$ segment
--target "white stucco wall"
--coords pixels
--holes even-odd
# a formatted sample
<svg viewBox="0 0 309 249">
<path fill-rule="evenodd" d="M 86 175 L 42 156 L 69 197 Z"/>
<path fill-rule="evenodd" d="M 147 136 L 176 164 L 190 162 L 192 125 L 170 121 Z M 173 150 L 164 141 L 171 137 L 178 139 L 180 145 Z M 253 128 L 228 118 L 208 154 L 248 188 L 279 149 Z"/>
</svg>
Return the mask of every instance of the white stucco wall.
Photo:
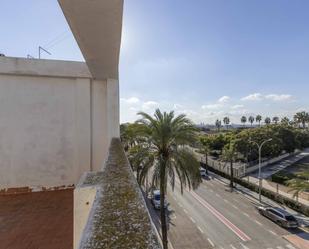
<svg viewBox="0 0 309 249">
<path fill-rule="evenodd" d="M 104 163 L 111 137 L 107 134 L 114 130 L 112 134 L 116 134 L 119 129 L 119 112 L 111 114 L 109 106 L 117 105 L 119 100 L 112 99 L 117 104 L 109 103 L 107 81 L 97 81 L 92 79 L 85 63 L 73 62 L 59 62 L 43 60 L 43 67 L 42 60 L 31 60 L 12 58 L 0 58 L 0 189 L 20 187 L 29 187 L 33 188 L 65 186 L 76 184 L 83 172 L 91 170 L 100 170 Z M 67 65 L 68 73 L 64 70 Z"/>
</svg>

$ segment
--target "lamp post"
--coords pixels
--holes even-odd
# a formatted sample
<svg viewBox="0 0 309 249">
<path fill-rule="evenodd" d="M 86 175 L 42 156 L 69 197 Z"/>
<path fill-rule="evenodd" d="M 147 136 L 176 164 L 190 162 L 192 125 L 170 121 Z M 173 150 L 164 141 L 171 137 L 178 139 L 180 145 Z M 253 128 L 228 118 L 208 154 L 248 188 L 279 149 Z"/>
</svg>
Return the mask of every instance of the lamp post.
<svg viewBox="0 0 309 249">
<path fill-rule="evenodd" d="M 257 145 L 259 154 L 259 172 L 258 176 L 259 182 L 259 201 L 261 204 L 261 190 L 262 186 L 261 171 L 261 154 L 263 145 L 268 142 L 272 141 L 272 138 L 266 140 L 261 143 L 260 144 L 254 141 L 253 142 L 250 138 L 250 142 L 256 145 Z"/>
</svg>

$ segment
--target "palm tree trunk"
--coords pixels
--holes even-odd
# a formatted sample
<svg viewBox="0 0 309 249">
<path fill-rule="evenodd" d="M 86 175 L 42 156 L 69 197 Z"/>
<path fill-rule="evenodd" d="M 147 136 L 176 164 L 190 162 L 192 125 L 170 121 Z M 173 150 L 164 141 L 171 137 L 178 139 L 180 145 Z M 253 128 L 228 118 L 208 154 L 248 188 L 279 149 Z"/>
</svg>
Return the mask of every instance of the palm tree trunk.
<svg viewBox="0 0 309 249">
<path fill-rule="evenodd" d="M 233 188 L 233 184 L 234 186 L 233 182 L 234 178 L 233 180 L 233 163 L 234 162 L 230 161 L 230 186 L 232 190 Z"/>
<path fill-rule="evenodd" d="M 165 193 L 165 163 L 163 163 L 160 168 L 160 209 L 161 227 L 162 237 L 163 249 L 168 249 L 167 229 L 166 220 L 166 211 L 164 207 Z"/>
<path fill-rule="evenodd" d="M 205 167 L 206 173 L 208 176 L 208 153 L 205 153 Z"/>
</svg>

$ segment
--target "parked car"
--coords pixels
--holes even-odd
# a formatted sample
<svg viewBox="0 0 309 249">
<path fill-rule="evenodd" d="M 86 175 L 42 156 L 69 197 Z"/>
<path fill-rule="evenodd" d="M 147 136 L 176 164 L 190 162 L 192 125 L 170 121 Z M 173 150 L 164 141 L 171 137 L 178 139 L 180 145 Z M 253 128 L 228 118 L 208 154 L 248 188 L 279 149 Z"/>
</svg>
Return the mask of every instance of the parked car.
<svg viewBox="0 0 309 249">
<path fill-rule="evenodd" d="M 206 177 L 207 176 L 206 171 L 204 168 L 200 167 L 200 174 L 202 177 Z"/>
<path fill-rule="evenodd" d="M 281 208 L 273 207 L 267 207 L 260 206 L 258 209 L 259 213 L 263 215 L 271 220 L 275 222 L 279 225 L 285 228 L 296 228 L 298 227 L 298 223 L 296 218 L 291 214 L 285 210 Z"/>
<path fill-rule="evenodd" d="M 153 192 L 152 190 L 151 198 L 151 202 L 153 205 L 155 209 L 160 209 L 160 202 L 161 198 L 160 194 L 160 190 L 154 190 Z M 168 207 L 167 206 L 167 202 L 168 201 L 164 200 L 164 208 Z"/>
</svg>

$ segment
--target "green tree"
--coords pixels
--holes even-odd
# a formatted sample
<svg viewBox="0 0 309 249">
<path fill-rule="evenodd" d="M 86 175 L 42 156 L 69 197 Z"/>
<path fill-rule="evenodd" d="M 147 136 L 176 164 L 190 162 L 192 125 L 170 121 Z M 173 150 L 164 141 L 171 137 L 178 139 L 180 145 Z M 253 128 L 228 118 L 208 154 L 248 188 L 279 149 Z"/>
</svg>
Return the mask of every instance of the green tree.
<svg viewBox="0 0 309 249">
<path fill-rule="evenodd" d="M 120 124 L 120 135 L 121 141 L 124 147 L 124 150 L 127 151 L 138 142 L 138 140 L 137 142 L 138 137 L 136 137 L 136 130 L 138 130 L 138 126 L 140 125 L 134 123 L 132 124 L 130 123 Z"/>
<path fill-rule="evenodd" d="M 253 116 L 249 116 L 248 120 L 250 123 L 252 128 L 253 123 L 255 120 Z"/>
<path fill-rule="evenodd" d="M 205 156 L 205 165 L 206 165 L 205 167 L 207 175 L 208 173 L 208 157 L 211 150 L 212 145 L 213 141 L 211 138 L 212 137 L 206 136 L 202 136 L 204 137 L 200 137 L 200 139 L 199 139 L 202 146 L 202 152 Z"/>
<path fill-rule="evenodd" d="M 276 125 L 279 121 L 279 117 L 275 116 L 275 118 L 274 116 L 272 120 Z"/>
<path fill-rule="evenodd" d="M 308 113 L 304 111 L 300 112 L 299 112 L 294 115 L 294 121 L 299 124 L 301 124 L 304 129 L 306 127 L 306 123 L 309 122 L 309 113 Z"/>
<path fill-rule="evenodd" d="M 297 178 L 292 179 L 287 182 L 289 187 L 292 189 L 289 191 L 294 191 L 293 197 L 294 195 L 294 197 L 298 195 L 299 193 L 300 192 L 305 191 L 309 191 L 309 171 L 305 171 L 297 175 Z"/>
<path fill-rule="evenodd" d="M 259 125 L 260 127 L 260 123 L 262 120 L 262 116 L 261 115 L 257 115 L 255 119 L 257 123 L 258 121 Z"/>
<path fill-rule="evenodd" d="M 222 125 L 221 120 L 219 120 L 217 119 L 215 123 L 215 125 L 218 131 L 219 132 Z"/>
<path fill-rule="evenodd" d="M 290 119 L 287 117 L 283 117 L 281 120 L 281 124 L 286 125 L 284 126 L 290 125 Z"/>
<path fill-rule="evenodd" d="M 271 119 L 268 117 L 266 117 L 264 121 L 266 125 L 269 125 L 271 123 Z"/>
<path fill-rule="evenodd" d="M 223 150 L 222 159 L 230 164 L 230 186 L 232 190 L 234 186 L 234 179 L 233 168 L 233 164 L 237 157 L 237 154 L 235 150 L 235 146 L 233 142 L 231 142 L 225 146 Z"/>
<path fill-rule="evenodd" d="M 164 208 L 164 203 L 166 192 L 168 178 L 174 190 L 176 174 L 179 179 L 182 193 L 184 185 L 194 189 L 201 183 L 201 178 L 199 169 L 200 165 L 192 153 L 185 145 L 189 145 L 196 141 L 195 131 L 196 130 L 192 122 L 183 115 L 174 116 L 174 112 L 164 113 L 157 109 L 153 116 L 143 112 L 138 113 L 142 118 L 136 122 L 141 125 L 136 135 L 143 138 L 134 152 L 131 156 L 131 163 L 138 169 L 137 174 L 137 179 L 140 185 L 144 185 L 149 171 L 152 175 L 152 186 L 160 188 L 160 213 L 163 248 L 168 249 L 166 217 L 166 212 Z"/>
<path fill-rule="evenodd" d="M 228 125 L 230 124 L 230 120 L 229 117 L 225 117 L 223 118 L 223 122 L 226 126 L 226 129 L 228 129 Z"/>
<path fill-rule="evenodd" d="M 241 117 L 241 122 L 243 125 L 244 127 L 246 122 L 247 122 L 247 118 L 244 116 Z"/>
</svg>

